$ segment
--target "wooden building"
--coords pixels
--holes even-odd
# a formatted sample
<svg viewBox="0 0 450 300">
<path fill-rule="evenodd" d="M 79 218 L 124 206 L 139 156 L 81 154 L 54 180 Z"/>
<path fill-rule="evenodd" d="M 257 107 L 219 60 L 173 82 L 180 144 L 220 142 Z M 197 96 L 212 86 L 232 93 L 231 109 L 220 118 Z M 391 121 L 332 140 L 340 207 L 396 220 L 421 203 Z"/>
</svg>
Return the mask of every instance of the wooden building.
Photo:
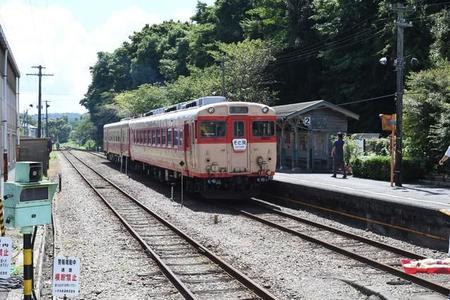
<svg viewBox="0 0 450 300">
<path fill-rule="evenodd" d="M 332 137 L 336 136 L 337 132 L 347 132 L 349 118 L 359 120 L 359 115 L 343 108 L 323 100 L 298 103 L 273 107 L 277 114 L 277 133 L 278 143 L 277 166 L 279 170 L 285 170 L 315 172 L 319 172 L 330 171 L 332 164 L 332 160 L 330 155 L 332 146 Z"/>
</svg>

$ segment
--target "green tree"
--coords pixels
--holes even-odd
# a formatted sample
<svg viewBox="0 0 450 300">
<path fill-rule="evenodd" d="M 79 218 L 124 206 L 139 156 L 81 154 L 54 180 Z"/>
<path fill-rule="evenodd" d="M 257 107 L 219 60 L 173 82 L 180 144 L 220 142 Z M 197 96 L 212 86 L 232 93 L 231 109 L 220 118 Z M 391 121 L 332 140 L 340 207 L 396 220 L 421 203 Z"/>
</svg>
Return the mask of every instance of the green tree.
<svg viewBox="0 0 450 300">
<path fill-rule="evenodd" d="M 271 91 L 267 85 L 268 77 L 264 72 L 269 63 L 274 60 L 272 53 L 273 51 L 269 43 L 260 40 L 246 40 L 242 42 L 227 44 L 223 43 L 219 45 L 220 50 L 224 53 L 225 57 L 226 83 L 227 97 L 234 101 L 244 101 L 264 103 L 270 103 L 275 101 L 275 94 Z M 221 59 L 220 53 L 215 53 L 216 59 Z"/>
<path fill-rule="evenodd" d="M 410 75 L 407 82 L 408 90 L 405 96 L 404 131 L 409 154 L 414 157 L 424 159 L 427 164 L 428 168 L 431 168 L 448 145 L 450 138 L 450 63 L 447 63 L 436 68 L 423 71 Z"/>
<path fill-rule="evenodd" d="M 89 114 L 85 114 L 75 126 L 70 134 L 70 139 L 74 141 L 76 143 L 80 145 L 84 145 L 88 140 L 92 140 L 96 135 L 96 129 L 94 123 L 92 122 Z"/>
<path fill-rule="evenodd" d="M 49 136 L 54 143 L 58 141 L 60 142 L 58 143 L 64 143 L 68 141 L 70 133 L 72 129 L 73 128 L 69 125 L 67 116 L 63 116 L 65 117 L 54 119 L 49 119 L 48 124 L 48 126 Z"/>
<path fill-rule="evenodd" d="M 134 90 L 128 91 L 118 94 L 115 98 L 115 103 L 119 108 L 123 117 L 128 116 L 136 116 L 147 112 L 153 109 L 164 106 L 168 104 L 166 88 L 161 86 L 155 85 L 145 84 L 140 86 Z"/>
</svg>

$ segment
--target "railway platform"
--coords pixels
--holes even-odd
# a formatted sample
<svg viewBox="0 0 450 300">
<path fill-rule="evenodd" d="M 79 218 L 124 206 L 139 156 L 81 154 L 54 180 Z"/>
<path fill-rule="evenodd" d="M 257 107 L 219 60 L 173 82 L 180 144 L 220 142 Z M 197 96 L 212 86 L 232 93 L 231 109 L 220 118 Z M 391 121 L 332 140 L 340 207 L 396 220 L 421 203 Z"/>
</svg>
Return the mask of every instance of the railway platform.
<svg viewBox="0 0 450 300">
<path fill-rule="evenodd" d="M 405 184 L 401 187 L 391 187 L 389 182 L 379 181 L 350 177 L 343 180 L 339 174 L 337 178 L 332 178 L 330 174 L 314 174 L 278 172 L 264 190 L 264 197 L 272 199 L 277 202 L 305 209 L 318 211 L 322 214 L 330 215 L 344 222 L 351 222 L 357 225 L 382 234 L 410 241 L 416 244 L 447 251 L 449 246 L 450 222 L 450 188 L 419 184 Z"/>
</svg>

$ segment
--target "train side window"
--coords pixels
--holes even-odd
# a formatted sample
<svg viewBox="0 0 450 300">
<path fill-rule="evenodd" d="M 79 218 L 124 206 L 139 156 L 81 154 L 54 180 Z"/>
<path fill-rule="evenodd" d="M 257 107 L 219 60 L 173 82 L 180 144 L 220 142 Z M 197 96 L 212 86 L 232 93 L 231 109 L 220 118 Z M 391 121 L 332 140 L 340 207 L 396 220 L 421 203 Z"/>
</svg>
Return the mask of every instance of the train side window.
<svg viewBox="0 0 450 300">
<path fill-rule="evenodd" d="M 154 145 L 156 144 L 156 133 L 154 129 L 152 129 L 152 143 L 151 141 L 152 145 Z"/>
<path fill-rule="evenodd" d="M 167 129 L 163 128 L 162 131 L 162 146 L 164 146 L 165 148 L 166 144 L 166 139 L 167 133 Z"/>
<path fill-rule="evenodd" d="M 167 142 L 168 146 L 171 147 L 173 146 L 173 133 L 172 128 L 170 128 L 168 129 Z"/>
<path fill-rule="evenodd" d="M 175 128 L 173 130 L 174 141 L 173 142 L 174 147 L 177 147 L 178 145 L 179 139 L 178 134 L 178 130 L 179 129 Z"/>
<path fill-rule="evenodd" d="M 157 129 L 156 132 L 156 145 L 160 145 L 161 143 L 161 133 L 160 129 Z"/>
<path fill-rule="evenodd" d="M 235 121 L 234 124 L 234 131 L 233 129 L 234 134 L 234 138 L 240 138 L 244 137 L 244 122 L 242 121 Z"/>
<path fill-rule="evenodd" d="M 180 129 L 179 130 L 179 146 L 183 146 L 183 142 L 184 138 L 183 136 L 184 132 L 182 128 Z"/>
<path fill-rule="evenodd" d="M 275 127 L 273 121 L 254 121 L 252 125 L 252 130 L 253 136 L 262 137 L 269 137 L 273 136 L 275 131 L 274 132 Z"/>
</svg>

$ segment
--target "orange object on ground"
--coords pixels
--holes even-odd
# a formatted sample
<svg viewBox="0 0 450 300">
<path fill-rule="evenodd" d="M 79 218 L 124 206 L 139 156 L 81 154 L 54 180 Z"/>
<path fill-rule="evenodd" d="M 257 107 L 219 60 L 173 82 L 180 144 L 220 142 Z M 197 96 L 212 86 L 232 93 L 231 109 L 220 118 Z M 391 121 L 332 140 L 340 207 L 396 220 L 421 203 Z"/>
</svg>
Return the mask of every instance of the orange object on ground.
<svg viewBox="0 0 450 300">
<path fill-rule="evenodd" d="M 404 270 L 406 274 L 425 273 L 439 273 L 450 274 L 450 259 L 434 259 L 429 258 L 421 260 L 401 259 L 400 261 Z"/>
</svg>

